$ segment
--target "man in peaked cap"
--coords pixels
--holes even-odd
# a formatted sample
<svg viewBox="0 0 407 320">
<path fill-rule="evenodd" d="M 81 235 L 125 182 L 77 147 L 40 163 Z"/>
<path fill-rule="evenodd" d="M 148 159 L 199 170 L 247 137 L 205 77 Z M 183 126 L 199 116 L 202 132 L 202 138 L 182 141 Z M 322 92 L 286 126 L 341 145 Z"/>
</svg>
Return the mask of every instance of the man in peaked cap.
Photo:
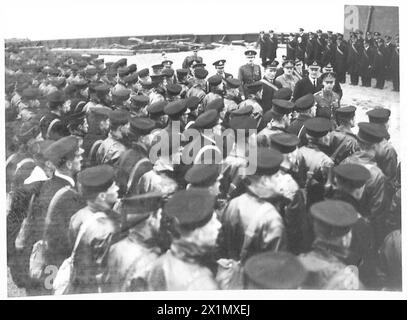
<svg viewBox="0 0 407 320">
<path fill-rule="evenodd" d="M 365 184 L 370 177 L 370 173 L 364 166 L 357 164 L 342 164 L 334 167 L 335 182 L 333 192 L 328 195 L 328 199 L 344 201 L 352 205 L 358 213 L 359 219 L 352 228 L 352 239 L 350 248 L 356 255 L 362 259 L 363 263 L 358 265 L 360 278 L 363 284 L 370 288 L 374 288 L 377 283 L 377 276 L 375 268 L 376 262 L 373 241 L 373 232 L 368 221 L 359 214 L 364 211 L 360 206 L 360 202 Z"/>
<path fill-rule="evenodd" d="M 284 252 L 277 252 L 267 251 L 269 252 L 260 253 L 253 256 L 247 260 L 244 266 L 245 289 L 253 290 L 266 289 L 300 289 L 307 276 L 307 271 L 301 263 L 298 258 L 290 253 Z"/>
<path fill-rule="evenodd" d="M 223 87 L 223 82 L 222 77 L 218 75 L 214 75 L 214 76 L 208 78 L 207 83 L 208 83 L 209 91 L 206 95 L 202 102 L 202 105 L 205 110 L 206 106 L 211 102 L 217 99 L 222 99 L 223 97 L 224 92 Z"/>
<path fill-rule="evenodd" d="M 383 38 L 382 40 L 380 37 L 377 41 L 377 48 L 374 56 L 373 63 L 374 75 L 376 79 L 376 84 L 375 88 L 382 89 L 383 89 L 386 75 L 386 49 Z"/>
<path fill-rule="evenodd" d="M 185 97 L 188 98 L 192 96 L 196 96 L 203 100 L 206 94 L 206 90 L 207 86 L 206 80 L 205 80 L 208 75 L 208 71 L 206 69 L 202 68 L 196 68 L 194 72 L 194 77 L 190 80 L 192 81 L 193 80 L 189 89 L 187 92 Z"/>
<path fill-rule="evenodd" d="M 198 63 L 203 63 L 203 58 L 199 56 L 198 55 L 199 48 L 198 46 L 194 46 L 192 49 L 193 53 L 192 55 L 186 57 L 184 60 L 182 64 L 182 68 L 184 69 L 188 69 L 191 63 L 191 62 L 195 61 Z"/>
<path fill-rule="evenodd" d="M 318 90 L 318 79 L 320 71 L 320 66 L 315 60 L 313 63 L 308 66 L 308 70 L 309 74 L 308 77 L 306 77 L 298 81 L 295 86 L 293 93 L 293 100 L 294 102 L 299 98 L 309 93 L 315 94 Z"/>
<path fill-rule="evenodd" d="M 87 117 L 89 125 L 89 129 L 83 140 L 83 149 L 85 150 L 84 155 L 87 160 L 86 166 L 89 166 L 91 160 L 96 153 L 97 149 L 95 144 L 96 142 L 100 143 L 107 138 L 110 129 L 109 120 L 109 116 L 111 109 L 103 106 L 99 106 L 90 110 Z M 91 155 L 91 149 L 94 153 L 94 155 Z M 93 145 L 95 148 L 92 149 Z"/>
<path fill-rule="evenodd" d="M 259 121 L 263 114 L 263 110 L 260 104 L 262 97 L 262 90 L 263 86 L 262 82 L 258 81 L 257 81 L 250 83 L 245 86 L 245 95 L 246 99 L 239 104 L 239 109 L 243 108 L 248 105 L 252 106 L 253 110 L 252 115 L 255 119 Z"/>
<path fill-rule="evenodd" d="M 109 95 L 111 89 L 110 85 L 103 83 L 95 83 L 95 86 L 90 86 L 89 90 L 90 98 L 88 103 L 86 104 L 85 109 L 88 112 L 94 108 L 103 107 L 108 107 L 111 105 L 111 101 Z"/>
<path fill-rule="evenodd" d="M 185 96 L 189 88 L 188 86 L 189 84 L 188 77 L 188 73 L 189 73 L 188 69 L 177 69 L 176 72 L 177 84 L 181 85 L 182 89 L 180 94 L 181 98 L 185 98 Z"/>
<path fill-rule="evenodd" d="M 365 211 L 360 213 L 371 222 L 374 229 L 375 243 L 377 249 L 385 237 L 385 218 L 389 205 L 388 201 L 391 197 L 385 183 L 386 178 L 382 171 L 378 166 L 376 160 L 376 149 L 378 144 L 384 139 L 387 134 L 387 130 L 383 127 L 377 124 L 362 122 L 358 124 L 359 128 L 358 137 L 360 150 L 344 160 L 341 164 L 360 164 L 370 171 L 370 177 L 366 182 L 361 201 L 361 207 Z"/>
<path fill-rule="evenodd" d="M 309 66 L 310 65 L 316 60 L 317 46 L 317 41 L 316 41 L 314 33 L 310 32 L 308 34 L 308 38 L 305 45 L 305 51 L 304 60 L 305 64 Z"/>
<path fill-rule="evenodd" d="M 147 90 L 148 91 L 144 86 L 148 84 L 151 84 L 151 79 L 148 67 L 140 70 L 137 73 L 139 79 L 135 86 L 137 93 L 147 94 Z"/>
<path fill-rule="evenodd" d="M 276 82 L 276 74 L 278 63 L 277 61 L 267 61 L 264 66 L 264 75 L 261 80 L 263 89 L 261 106 L 262 106 L 264 113 L 271 109 L 271 102 L 273 99 L 276 92 L 281 88 L 281 84 Z"/>
<path fill-rule="evenodd" d="M 130 106 L 129 100 L 131 92 L 131 90 L 124 88 L 114 88 L 111 90 L 112 102 L 112 106 L 110 106 L 114 109 L 125 110 L 129 110 L 129 104 Z"/>
<path fill-rule="evenodd" d="M 129 123 L 130 116 L 128 112 L 123 110 L 114 110 L 109 113 L 110 131 L 107 138 L 101 143 L 97 151 L 96 156 L 97 163 L 102 164 L 109 164 L 113 165 L 117 162 L 121 155 L 126 149 L 123 143 L 123 140 L 128 131 Z"/>
<path fill-rule="evenodd" d="M 79 187 L 81 194 L 87 201 L 87 206 L 76 212 L 70 219 L 69 231 L 72 247 L 76 239 L 82 226 L 86 223 L 88 226 L 79 242 L 77 253 L 75 257 L 75 273 L 77 281 L 74 282 L 72 289 L 73 293 L 93 293 L 100 292 L 103 283 L 101 279 L 105 279 L 106 273 L 106 267 L 109 249 L 114 235 L 120 231 L 118 217 L 112 210 L 112 209 L 118 198 L 118 188 L 115 182 L 115 169 L 107 165 L 102 165 L 89 168 L 83 171 L 78 175 Z"/>
<path fill-rule="evenodd" d="M 238 109 L 238 103 L 240 103 L 240 93 L 239 89 L 241 85 L 240 80 L 233 78 L 229 78 L 225 80 L 225 88 L 224 103 L 226 115 L 226 119 L 230 113 L 235 110 Z"/>
<path fill-rule="evenodd" d="M 192 188 L 188 190 L 179 191 L 171 197 L 164 207 L 164 211 L 173 222 L 173 226 L 178 232 L 179 237 L 173 240 L 170 249 L 153 264 L 148 279 L 148 286 L 151 291 L 163 291 L 181 290 L 185 291 L 198 290 L 217 290 L 218 286 L 214 276 L 208 267 L 201 262 L 203 257 L 208 255 L 215 248 L 218 234 L 221 226 L 214 211 L 215 197 L 206 190 Z M 189 254 L 191 247 L 197 248 L 197 254 L 193 255 Z M 207 261 L 210 264 L 215 261 Z"/>
<path fill-rule="evenodd" d="M 331 114 L 335 114 L 335 112 L 340 106 L 340 99 L 339 95 L 335 92 L 333 90 L 335 84 L 336 78 L 336 73 L 326 73 L 321 76 L 322 83 L 323 87 L 320 91 L 315 93 L 314 95 L 317 107 L 317 109 L 322 108 L 330 108 Z"/>
<path fill-rule="evenodd" d="M 130 99 L 129 109 L 130 111 L 130 116 L 133 117 L 141 117 L 146 115 L 146 111 L 145 108 L 149 103 L 150 100 L 149 97 L 142 95 L 132 95 Z"/>
<path fill-rule="evenodd" d="M 377 145 L 376 152 L 376 161 L 379 167 L 383 172 L 391 183 L 393 183 L 396 176 L 398 160 L 398 156 L 396 151 L 390 141 L 390 137 L 389 135 Z M 366 113 L 369 119 L 369 122 L 382 125 L 387 131 L 389 127 L 389 120 L 391 113 L 390 109 L 381 108 L 377 108 L 371 110 Z"/>
<path fill-rule="evenodd" d="M 217 164 L 195 164 L 185 173 L 185 180 L 188 184 L 187 188 L 204 188 L 208 190 L 212 194 L 217 197 L 219 193 L 219 181 L 221 169 L 221 166 Z"/>
<path fill-rule="evenodd" d="M 163 69 L 163 65 L 161 64 L 154 64 L 156 65 L 152 65 L 151 68 L 153 72 L 153 74 L 161 74 L 161 72 Z"/>
<path fill-rule="evenodd" d="M 150 104 L 146 109 L 147 113 L 148 111 L 149 118 L 156 122 L 155 123 L 156 131 L 155 129 L 152 133 L 153 136 L 156 132 L 158 134 L 161 129 L 165 128 L 168 122 L 168 117 L 164 112 L 164 110 L 165 106 L 169 103 L 166 101 L 161 101 Z"/>
<path fill-rule="evenodd" d="M 170 83 L 166 85 L 166 93 L 167 93 L 166 97 L 167 102 L 170 102 L 175 101 L 181 99 L 180 95 L 182 90 L 182 86 L 178 84 L 172 83 Z"/>
<path fill-rule="evenodd" d="M 75 207 L 77 211 L 81 207 L 77 198 L 66 206 L 67 202 L 63 201 L 66 195 L 72 199 L 71 195 L 75 193 L 72 190 L 76 185 L 74 176 L 81 170 L 81 165 L 83 149 L 80 146 L 80 141 L 75 137 L 70 136 L 62 138 L 48 146 L 44 152 L 44 158 L 51 162 L 56 169 L 52 178 L 44 182 L 41 187 L 33 208 L 33 215 L 37 217 L 45 217 L 50 203 L 53 198 L 56 205 L 52 215 L 58 215 L 57 222 L 66 215 L 71 216 L 75 211 L 70 211 L 70 209 Z M 54 220 L 37 219 L 34 223 L 33 228 L 32 239 L 33 243 L 39 240 L 47 240 L 42 238 L 45 229 L 53 225 Z M 54 257 L 50 255 L 45 256 L 47 260 L 56 259 L 61 263 L 67 257 L 63 255 L 68 252 L 64 251 Z M 53 235 L 62 240 L 66 240 L 68 236 L 66 233 Z M 41 287 L 44 292 L 51 293 L 48 288 Z M 53 241 L 52 245 L 56 246 L 59 244 Z M 63 208 L 62 212 L 57 210 Z"/>
<path fill-rule="evenodd" d="M 295 135 L 300 138 L 300 147 L 307 143 L 306 134 L 304 126 L 304 122 L 308 119 L 315 117 L 315 111 L 316 111 L 314 95 L 310 93 L 298 99 L 297 99 L 294 105 L 295 116 L 292 119 L 290 124 L 287 128 L 287 132 Z"/>
<path fill-rule="evenodd" d="M 290 60 L 294 61 L 296 57 L 296 52 L 298 44 L 296 40 L 295 39 L 295 34 L 290 32 L 288 42 L 287 41 L 286 53 L 287 59 Z"/>
<path fill-rule="evenodd" d="M 295 85 L 300 79 L 293 75 L 294 67 L 294 62 L 290 60 L 285 60 L 282 65 L 284 70 L 284 73 L 276 78 L 276 83 L 279 83 L 282 87 L 291 89 L 293 91 L 295 87 Z"/>
<path fill-rule="evenodd" d="M 337 73 L 339 82 L 341 83 L 345 83 L 346 81 L 346 72 L 348 49 L 349 49 L 346 43 L 343 39 L 343 35 L 338 33 L 336 42 L 335 59 L 335 64 L 334 71 Z"/>
<path fill-rule="evenodd" d="M 317 36 L 315 40 L 315 60 L 321 62 L 323 54 L 324 50 L 325 52 L 326 45 L 326 41 L 324 37 L 323 38 L 322 30 L 317 30 Z"/>
<path fill-rule="evenodd" d="M 343 94 L 342 88 L 341 88 L 337 73 L 334 72 L 334 69 L 331 63 L 327 63 L 322 69 L 322 73 L 319 77 L 317 82 L 318 84 L 318 88 L 317 90 L 319 91 L 323 89 L 323 79 L 327 73 L 335 74 L 335 82 L 332 91 L 338 94 L 340 99 L 342 98 Z"/>
<path fill-rule="evenodd" d="M 64 114 L 64 107 L 65 97 L 62 91 L 56 91 L 50 94 L 47 98 L 50 111 L 46 114 L 40 119 L 40 124 L 41 132 L 43 139 L 57 140 L 62 137 L 69 135 L 67 128 L 63 125 L 62 118 Z"/>
<path fill-rule="evenodd" d="M 38 109 L 40 105 L 40 103 L 38 99 L 40 93 L 38 89 L 30 87 L 23 90 L 20 103 L 18 103 L 18 112 L 17 119 L 21 119 L 24 122 L 29 120 L 33 118 Z"/>
<path fill-rule="evenodd" d="M 228 78 L 233 78 L 233 75 L 229 73 L 226 73 L 224 70 L 226 62 L 225 58 L 214 62 L 213 65 L 215 67 L 216 71 L 216 75 L 220 76 L 222 78 L 223 82 Z"/>
<path fill-rule="evenodd" d="M 105 282 L 105 292 L 147 291 L 147 278 L 149 269 L 155 262 L 161 254 L 161 250 L 158 245 L 159 241 L 159 230 L 161 215 L 158 210 L 163 206 L 162 194 L 158 192 L 152 192 L 144 194 L 126 197 L 121 200 L 121 204 L 120 213 L 126 222 L 128 231 L 127 237 L 112 245 L 109 251 L 107 265 L 108 269 Z"/>
<path fill-rule="evenodd" d="M 356 135 L 353 133 L 352 129 L 355 125 L 355 114 L 356 108 L 353 106 L 346 106 L 348 107 L 337 108 L 335 115 L 335 119 L 337 126 L 330 134 L 330 140 L 329 144 L 330 148 L 329 154 L 332 160 L 337 164 L 355 152 L 359 150 L 358 140 Z"/>
<path fill-rule="evenodd" d="M 315 235 L 315 239 L 312 251 L 299 256 L 300 261 L 308 272 L 307 280 L 304 283 L 303 288 L 314 289 L 351 289 L 349 290 L 361 289 L 358 275 L 353 272 L 347 272 L 346 266 L 354 263 L 352 257 L 349 253 L 350 241 L 352 233 L 352 228 L 358 220 L 358 216 L 356 210 L 349 204 L 345 202 L 337 200 L 327 200 L 314 204 L 310 209 L 310 213 L 313 218 L 313 223 Z"/>
<path fill-rule="evenodd" d="M 134 117 L 130 119 L 130 126 L 129 131 L 127 135 L 128 140 L 128 146 L 135 150 L 139 150 L 147 156 L 152 143 L 151 139 L 150 134 L 156 127 L 156 123 L 152 120 L 148 118 Z"/>
<path fill-rule="evenodd" d="M 247 63 L 239 68 L 238 73 L 238 79 L 242 82 L 241 93 L 244 93 L 245 97 L 247 94 L 247 92 L 245 88 L 246 85 L 257 81 L 260 81 L 262 77 L 261 72 L 261 67 L 258 65 L 254 63 L 254 59 L 257 53 L 255 50 L 246 50 L 244 54 L 245 54 L 247 61 Z"/>
<path fill-rule="evenodd" d="M 219 239 L 221 239 L 219 244 L 222 257 L 244 262 L 249 258 L 255 254 L 266 251 L 278 251 L 285 247 L 283 236 L 285 230 L 282 218 L 275 207 L 268 201 L 278 194 L 277 190 L 278 182 L 275 175 L 279 170 L 283 157 L 280 152 L 267 148 L 257 148 L 257 166 L 255 174 L 246 177 L 249 182 L 246 187 L 246 191 L 239 196 L 231 200 L 223 215 L 221 217 L 222 227 Z"/>
<path fill-rule="evenodd" d="M 362 82 L 362 86 L 367 87 L 371 87 L 371 82 L 373 71 L 373 66 L 375 51 L 374 45 L 367 39 L 365 39 L 363 43 L 363 45 L 361 49 L 360 68 L 360 73 Z"/>
<path fill-rule="evenodd" d="M 294 105 L 292 102 L 284 100 L 278 99 L 273 99 L 272 104 L 272 109 L 266 112 L 263 117 L 262 122 L 259 127 L 260 132 L 257 137 L 257 143 L 259 146 L 268 147 L 270 146 L 270 136 L 274 134 L 282 132 L 286 132 L 286 128 L 288 127 L 289 123 L 289 114 L 293 111 Z"/>
<path fill-rule="evenodd" d="M 308 188 L 308 198 L 307 203 L 311 204 L 323 199 L 324 188 L 329 176 L 330 169 L 334 164 L 332 160 L 322 151 L 327 143 L 328 138 L 328 134 L 331 130 L 331 123 L 328 119 L 318 117 L 314 118 L 308 119 L 304 122 L 304 128 L 306 132 L 307 144 L 298 149 L 299 177 L 299 186 Z"/>
</svg>

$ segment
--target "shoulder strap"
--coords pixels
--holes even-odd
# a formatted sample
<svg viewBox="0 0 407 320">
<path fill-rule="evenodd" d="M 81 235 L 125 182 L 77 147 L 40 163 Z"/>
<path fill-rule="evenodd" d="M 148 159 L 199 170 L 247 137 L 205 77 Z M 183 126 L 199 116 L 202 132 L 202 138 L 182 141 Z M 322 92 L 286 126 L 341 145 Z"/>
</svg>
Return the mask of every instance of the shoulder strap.
<svg viewBox="0 0 407 320">
<path fill-rule="evenodd" d="M 26 158 L 24 159 L 18 163 L 15 170 L 14 175 L 16 175 L 18 171 L 21 167 L 27 163 L 35 163 L 35 161 L 31 158 Z"/>
<path fill-rule="evenodd" d="M 49 124 L 46 134 L 46 138 L 49 139 L 50 134 L 53 127 L 57 122 L 60 122 L 60 119 L 56 118 Z"/>
<path fill-rule="evenodd" d="M 342 55 L 344 55 L 343 51 L 340 50 L 338 46 L 336 47 L 338 52 Z"/>
<path fill-rule="evenodd" d="M 343 147 L 346 143 L 346 137 L 344 137 L 341 142 L 336 149 L 332 155 L 330 156 L 331 160 L 333 160 L 335 163 L 336 156 L 337 156 L 339 152 Z"/>
<path fill-rule="evenodd" d="M 6 161 L 6 167 L 16 158 L 17 154 L 15 153 L 14 153 L 8 157 Z"/>
<path fill-rule="evenodd" d="M 303 124 L 302 127 L 301 127 L 297 136 L 299 138 L 300 138 L 303 131 L 305 127 Z"/>
<path fill-rule="evenodd" d="M 213 150 L 217 152 L 219 152 L 220 155 L 222 155 L 222 153 L 220 149 L 217 146 L 213 145 L 206 145 L 200 149 L 195 157 L 193 162 L 194 164 L 198 163 L 200 162 L 198 162 L 203 153 L 209 150 Z"/>
<path fill-rule="evenodd" d="M 63 187 L 56 192 L 50 202 L 48 207 L 45 221 L 45 225 L 48 225 L 50 222 L 51 214 L 55 207 L 58 202 L 61 198 L 64 193 L 71 189 L 71 187 L 72 186 L 68 185 L 64 187 Z"/>
<path fill-rule="evenodd" d="M 71 258 L 74 258 L 76 252 L 80 242 L 87 229 L 91 226 L 93 222 L 94 222 L 99 218 L 104 217 L 105 214 L 102 212 L 97 212 L 94 214 L 85 221 L 81 226 L 75 241 L 74 247 L 71 254 Z"/>
<path fill-rule="evenodd" d="M 95 141 L 91 148 L 89 152 L 89 156 L 88 157 L 90 161 L 92 160 L 99 147 L 103 141 L 104 140 L 98 140 L 96 141 Z"/>
<path fill-rule="evenodd" d="M 134 177 L 138 169 L 143 163 L 150 162 L 150 161 L 147 157 L 140 159 L 135 165 L 132 169 L 130 173 L 129 180 L 128 180 L 126 192 L 130 192 L 129 191 L 133 183 Z"/>
</svg>

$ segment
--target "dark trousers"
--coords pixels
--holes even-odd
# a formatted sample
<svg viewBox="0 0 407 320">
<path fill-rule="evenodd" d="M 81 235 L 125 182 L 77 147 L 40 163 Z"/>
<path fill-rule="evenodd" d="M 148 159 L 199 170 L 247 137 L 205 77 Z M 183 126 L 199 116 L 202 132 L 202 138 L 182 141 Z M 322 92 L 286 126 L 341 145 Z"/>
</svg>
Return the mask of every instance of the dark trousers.
<svg viewBox="0 0 407 320">
<path fill-rule="evenodd" d="M 399 91 L 399 82 L 400 80 L 399 73 L 396 74 L 392 76 L 393 88 L 394 91 Z"/>
<path fill-rule="evenodd" d="M 351 80 L 351 84 L 354 85 L 358 85 L 359 81 L 359 74 L 357 73 L 351 73 L 350 76 Z"/>
<path fill-rule="evenodd" d="M 338 72 L 337 74 L 338 80 L 340 83 L 345 83 L 346 81 L 346 73 L 341 71 L 342 72 Z"/>
<path fill-rule="evenodd" d="M 378 76 L 376 79 L 377 81 L 375 89 L 376 88 L 383 89 L 385 81 L 385 77 L 381 75 L 382 76 Z"/>
<path fill-rule="evenodd" d="M 371 87 L 371 82 L 372 78 L 369 76 L 363 76 L 361 77 L 362 81 L 362 86 L 369 87 Z"/>
</svg>

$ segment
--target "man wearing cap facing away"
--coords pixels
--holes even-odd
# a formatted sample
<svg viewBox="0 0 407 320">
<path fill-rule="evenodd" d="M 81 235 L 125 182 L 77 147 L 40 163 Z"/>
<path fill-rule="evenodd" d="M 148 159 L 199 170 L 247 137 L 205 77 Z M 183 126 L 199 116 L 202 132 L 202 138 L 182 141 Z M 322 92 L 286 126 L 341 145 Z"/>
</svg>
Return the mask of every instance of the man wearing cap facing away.
<svg viewBox="0 0 407 320">
<path fill-rule="evenodd" d="M 297 82 L 293 91 L 293 100 L 294 102 L 301 97 L 309 93 L 315 94 L 318 90 L 318 78 L 320 74 L 320 68 L 319 64 L 315 61 L 310 65 L 308 67 L 308 73 L 309 73 L 308 77 L 306 77 L 302 79 Z"/>
<path fill-rule="evenodd" d="M 34 88 L 28 88 L 23 90 L 20 103 L 18 105 L 18 112 L 17 119 L 21 119 L 24 122 L 29 120 L 33 118 L 38 111 L 39 106 L 40 108 L 40 103 L 38 99 L 40 93 L 38 89 Z"/>
<path fill-rule="evenodd" d="M 294 104 L 294 116 L 291 120 L 290 124 L 287 128 L 287 132 L 295 135 L 300 138 L 300 147 L 307 144 L 306 133 L 304 123 L 306 120 L 314 117 L 316 111 L 314 95 L 310 93 L 296 100 Z"/>
<path fill-rule="evenodd" d="M 82 205 L 71 189 L 76 187 L 75 179 L 75 175 L 81 170 L 81 166 L 83 150 L 80 146 L 79 140 L 75 137 L 69 136 L 60 139 L 52 143 L 44 152 L 44 158 L 51 162 L 55 168 L 54 176 L 42 184 L 39 194 L 34 203 L 32 215 L 33 219 L 30 225 L 30 240 L 32 244 L 40 240 L 51 240 L 51 247 L 49 248 L 53 254 L 48 257 L 52 262 L 62 262 L 67 251 L 66 243 L 67 235 L 56 230 L 65 218 L 69 217 L 73 214 L 70 210 L 75 208 L 79 209 Z M 62 244 L 62 256 L 53 253 L 58 252 Z M 49 208 L 51 201 L 55 203 L 53 207 Z M 69 197 L 68 202 L 64 200 L 65 196 Z M 45 290 L 42 284 L 39 290 Z M 48 230 L 51 232 L 44 233 Z"/>
<path fill-rule="evenodd" d="M 176 79 L 177 79 L 176 83 L 180 85 L 182 89 L 180 95 L 183 98 L 185 98 L 186 92 L 187 92 L 189 88 L 188 85 L 189 85 L 188 78 L 188 69 L 177 69 L 176 72 Z"/>
<path fill-rule="evenodd" d="M 361 165 L 355 164 L 342 164 L 334 167 L 334 187 L 331 193 L 327 197 L 333 200 L 338 200 L 346 202 L 352 205 L 358 213 L 358 220 L 352 228 L 352 239 L 350 249 L 356 256 L 356 258 L 360 260 L 358 266 L 360 278 L 364 285 L 372 288 L 377 280 L 377 276 L 375 266 L 376 265 L 373 238 L 373 231 L 367 219 L 363 218 L 360 214 L 362 210 L 360 201 L 362 197 L 365 184 L 370 176 L 369 171 Z"/>
<path fill-rule="evenodd" d="M 379 167 L 390 181 L 395 180 L 397 172 L 398 156 L 396 151 L 390 141 L 390 136 L 388 135 L 377 145 L 376 152 L 376 160 Z M 374 123 L 378 124 L 382 126 L 387 130 L 389 129 L 389 119 L 392 112 L 388 109 L 380 108 L 376 108 L 367 112 L 368 117 L 370 123 Z"/>
<path fill-rule="evenodd" d="M 90 91 L 90 99 L 87 103 L 84 109 L 88 112 L 94 108 L 101 107 L 109 107 L 111 103 L 109 96 L 110 88 L 110 86 L 105 84 L 98 84 L 91 90 Z"/>
<path fill-rule="evenodd" d="M 246 85 L 257 81 L 261 80 L 261 70 L 260 66 L 254 63 L 254 60 L 257 53 L 255 50 L 246 50 L 244 54 L 245 54 L 247 61 L 247 63 L 239 68 L 238 73 L 238 78 L 241 82 L 242 84 L 242 88 L 241 92 L 245 94 L 246 97 L 247 93 L 245 87 Z"/>
<path fill-rule="evenodd" d="M 148 287 L 150 291 L 173 291 L 212 290 L 218 290 L 218 285 L 210 268 L 213 262 L 211 258 L 215 249 L 218 235 L 221 225 L 214 210 L 215 202 L 215 196 L 211 195 L 209 191 L 200 189 L 192 188 L 190 189 L 177 192 L 164 206 L 163 215 L 165 215 L 169 221 L 169 231 L 172 237 L 172 243 L 168 251 L 159 258 L 152 266 L 148 278 Z"/>
<path fill-rule="evenodd" d="M 119 232 L 119 216 L 112 209 L 118 198 L 118 187 L 115 182 L 115 173 L 113 168 L 108 165 L 101 165 L 86 169 L 78 175 L 79 191 L 88 204 L 85 207 L 78 211 L 71 217 L 69 227 L 69 232 L 71 243 L 73 248 L 79 234 L 83 233 L 79 241 L 74 260 L 75 278 L 72 284 L 71 294 L 86 293 L 101 293 L 103 289 L 103 283 L 106 276 L 108 252 L 114 235 Z"/>
<path fill-rule="evenodd" d="M 41 132 L 43 139 L 57 140 L 62 137 L 69 135 L 67 128 L 63 125 L 62 118 L 65 112 L 63 106 L 65 99 L 64 95 L 62 91 L 56 91 L 48 96 L 47 98 L 50 111 L 40 119 L 40 124 Z"/>
<path fill-rule="evenodd" d="M 121 201 L 119 210 L 122 217 L 122 232 L 126 231 L 128 234 L 125 238 L 112 245 L 109 251 L 107 265 L 108 270 L 106 276 L 104 288 L 103 292 L 110 292 L 147 291 L 147 279 L 149 270 L 152 264 L 157 260 L 161 253 L 158 236 L 160 231 L 160 227 L 162 200 L 162 194 L 155 192 L 123 198 Z"/>
<path fill-rule="evenodd" d="M 129 125 L 129 119 L 130 117 L 128 112 L 123 110 L 114 110 L 109 113 L 109 117 L 110 129 L 108 136 L 100 145 L 96 153 L 96 159 L 97 163 L 102 164 L 109 164 L 114 165 L 117 161 L 122 153 L 126 150 L 126 148 L 123 143 L 123 139 L 127 133 Z"/>
<path fill-rule="evenodd" d="M 378 166 L 375 158 L 376 154 L 375 150 L 378 144 L 385 138 L 387 131 L 381 125 L 362 122 L 358 124 L 359 128 L 358 137 L 360 150 L 349 157 L 342 161 L 342 164 L 360 164 L 370 171 L 370 177 L 366 182 L 360 206 L 363 210 L 360 213 L 371 222 L 374 229 L 375 244 L 377 249 L 385 237 L 385 220 L 389 204 L 390 195 L 386 192 L 385 176 Z"/>
<path fill-rule="evenodd" d="M 328 133 L 331 129 L 331 122 L 327 119 L 319 117 L 309 119 L 304 122 L 304 127 L 306 132 L 307 144 L 298 149 L 299 182 L 300 188 L 306 188 L 308 192 L 307 196 L 308 198 L 307 203 L 310 205 L 322 199 L 323 199 L 324 187 L 329 177 L 330 168 L 334 165 L 333 161 L 321 150 L 323 145 L 324 147 L 328 138 Z"/>
<path fill-rule="evenodd" d="M 307 271 L 297 257 L 287 252 L 273 252 L 269 251 L 252 256 L 244 265 L 244 285 L 242 289 L 254 290 L 271 289 L 288 290 L 301 289 L 304 282 L 307 276 Z"/>
<path fill-rule="evenodd" d="M 285 245 L 285 233 L 283 220 L 276 208 L 270 203 L 278 194 L 278 180 L 276 174 L 279 170 L 283 157 L 280 152 L 266 148 L 257 148 L 257 166 L 255 174 L 245 177 L 246 187 L 246 191 L 239 196 L 231 200 L 225 210 L 220 217 L 222 224 L 222 228 L 219 237 L 219 245 L 221 257 L 234 260 L 244 262 L 253 255 L 265 251 L 278 251 L 284 249 Z"/>
<path fill-rule="evenodd" d="M 243 108 L 248 105 L 249 105 L 253 108 L 252 115 L 255 119 L 260 121 L 261 118 L 263 114 L 263 110 L 260 104 L 262 97 L 262 86 L 263 88 L 262 82 L 258 81 L 257 81 L 250 83 L 245 86 L 245 94 L 246 100 L 242 101 L 239 105 L 239 109 Z"/>
<path fill-rule="evenodd" d="M 208 71 L 206 69 L 202 68 L 196 68 L 194 72 L 193 83 L 187 92 L 185 96 L 187 98 L 192 97 L 190 96 L 195 96 L 203 100 L 206 94 L 206 89 L 207 85 L 205 80 L 208 75 Z"/>
<path fill-rule="evenodd" d="M 100 143 L 107 138 L 108 133 L 110 128 L 109 121 L 109 116 L 111 109 L 107 107 L 101 106 L 90 110 L 88 116 L 88 120 L 89 128 L 88 133 L 84 136 L 83 141 L 84 157 L 85 155 L 86 160 L 89 156 L 92 148 L 96 142 Z M 88 162 L 85 166 L 87 167 L 89 164 Z M 96 153 L 97 149 L 93 151 Z"/>
<path fill-rule="evenodd" d="M 202 105 L 205 110 L 206 106 L 211 102 L 217 99 L 222 99 L 223 97 L 224 92 L 223 87 L 223 81 L 221 76 L 217 75 L 211 77 L 209 77 L 207 82 L 209 87 L 209 91 L 204 98 L 202 102 Z"/>
<path fill-rule="evenodd" d="M 303 285 L 303 289 L 332 289 L 330 290 L 346 289 L 351 290 L 362 289 L 357 273 L 353 272 L 346 267 L 353 264 L 354 260 L 349 249 L 351 245 L 352 233 L 352 228 L 358 220 L 357 212 L 351 204 L 338 200 L 326 200 L 313 204 L 310 209 L 310 213 L 313 219 L 313 227 L 315 235 L 315 240 L 312 246 L 312 251 L 299 256 L 300 261 L 308 272 L 308 276 Z"/>
<path fill-rule="evenodd" d="M 225 94 L 223 100 L 224 100 L 224 104 L 225 110 L 227 115 L 226 116 L 236 109 L 238 109 L 238 103 L 240 103 L 240 93 L 239 89 L 241 84 L 240 80 L 233 78 L 229 78 L 225 80 L 225 90 L 226 88 Z"/>
<path fill-rule="evenodd" d="M 335 119 L 337 126 L 329 135 L 330 139 L 329 145 L 331 150 L 328 153 L 333 161 L 338 164 L 343 160 L 354 153 L 359 150 L 358 137 L 353 133 L 352 129 L 355 125 L 355 114 L 356 108 L 353 106 L 346 107 L 342 107 L 337 109 L 335 113 Z"/>
<path fill-rule="evenodd" d="M 272 109 L 265 113 L 259 126 L 260 131 L 257 137 L 257 145 L 264 147 L 270 147 L 270 136 L 277 133 L 285 132 L 289 124 L 289 114 L 293 111 L 294 105 L 292 102 L 280 99 L 273 99 L 272 104 Z"/>
</svg>

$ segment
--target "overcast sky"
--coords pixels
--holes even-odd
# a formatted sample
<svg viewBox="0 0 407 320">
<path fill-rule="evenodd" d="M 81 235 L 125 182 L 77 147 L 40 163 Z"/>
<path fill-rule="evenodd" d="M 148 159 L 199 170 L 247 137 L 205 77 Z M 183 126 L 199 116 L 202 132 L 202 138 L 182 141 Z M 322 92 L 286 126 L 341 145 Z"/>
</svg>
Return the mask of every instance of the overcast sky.
<svg viewBox="0 0 407 320">
<path fill-rule="evenodd" d="M 305 0 L 300 1 L 242 0 L 235 1 L 229 0 L 197 0 L 193 1 L 181 0 L 146 0 L 142 1 L 130 0 L 37 0 L 33 1 L 25 0 L 2 0 L 2 15 L 1 22 L 4 26 L 1 31 L 3 38 L 28 38 L 34 40 L 91 37 L 191 33 L 250 33 L 262 30 L 273 29 L 277 32 L 297 31 L 299 27 L 314 31 L 320 28 L 326 31 L 343 32 L 344 10 L 344 4 L 352 1 L 337 0 L 333 1 Z M 381 1 L 369 0 L 371 1 L 353 1 L 353 4 L 373 4 Z M 392 1 L 381 2 L 391 6 Z"/>
</svg>

